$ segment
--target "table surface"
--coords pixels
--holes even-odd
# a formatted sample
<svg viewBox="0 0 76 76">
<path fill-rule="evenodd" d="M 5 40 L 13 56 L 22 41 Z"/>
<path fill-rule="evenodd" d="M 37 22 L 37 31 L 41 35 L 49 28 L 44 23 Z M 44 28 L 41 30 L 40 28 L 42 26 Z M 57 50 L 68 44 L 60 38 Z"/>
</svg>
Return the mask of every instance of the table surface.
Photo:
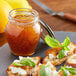
<svg viewBox="0 0 76 76">
<path fill-rule="evenodd" d="M 51 27 L 53 31 L 69 31 L 76 32 L 76 23 L 73 23 L 73 22 L 62 19 L 55 17 L 53 17 L 44 11 L 43 9 L 33 2 L 33 0 L 28 0 L 30 4 L 33 8 L 34 9 L 38 11 L 39 13 L 40 18 L 44 21 Z M 71 13 L 72 14 L 76 14 L 76 0 L 38 0 L 40 1 L 46 5 L 54 10 L 54 11 L 59 12 L 61 11 Z M 5 37 L 5 33 L 1 34 L 0 35 L 0 46 L 4 45 L 3 44 L 7 42 Z"/>
<path fill-rule="evenodd" d="M 63 19 L 59 19 L 61 18 L 54 17 L 47 13 L 39 6 L 35 3 L 34 4 L 33 0 L 28 0 L 30 4 L 33 8 L 34 9 L 38 11 L 39 13 L 40 18 L 48 24 L 52 29 L 52 30 L 59 31 L 74 31 L 75 33 L 76 29 L 76 23 L 74 23 L 70 21 Z M 76 14 L 76 0 L 38 0 L 40 1 L 46 5 L 50 8 L 57 12 L 61 12 L 60 11 L 73 14 Z"/>
</svg>

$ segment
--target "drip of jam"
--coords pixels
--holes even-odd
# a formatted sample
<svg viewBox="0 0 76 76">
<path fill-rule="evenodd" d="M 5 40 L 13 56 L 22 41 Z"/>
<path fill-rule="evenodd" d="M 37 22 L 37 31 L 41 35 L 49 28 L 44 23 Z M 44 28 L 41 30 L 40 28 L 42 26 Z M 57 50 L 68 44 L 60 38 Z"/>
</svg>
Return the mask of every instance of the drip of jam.
<svg viewBox="0 0 76 76">
<path fill-rule="evenodd" d="M 53 54 L 55 56 L 57 56 L 59 52 L 62 48 L 60 47 L 55 47 L 57 48 L 52 48 L 48 50 L 47 49 L 46 55 Z"/>
</svg>

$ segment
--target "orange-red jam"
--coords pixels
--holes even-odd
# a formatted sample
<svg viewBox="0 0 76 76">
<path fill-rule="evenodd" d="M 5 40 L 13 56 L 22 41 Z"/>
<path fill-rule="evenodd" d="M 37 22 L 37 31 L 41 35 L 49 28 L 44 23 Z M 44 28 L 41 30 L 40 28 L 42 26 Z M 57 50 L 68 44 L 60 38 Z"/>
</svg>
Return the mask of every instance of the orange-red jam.
<svg viewBox="0 0 76 76">
<path fill-rule="evenodd" d="M 38 42 L 40 38 L 40 34 L 41 30 L 40 26 L 38 22 L 38 20 L 34 21 L 34 17 L 31 15 L 16 15 L 15 17 L 14 15 L 14 20 L 12 21 L 13 20 L 9 20 L 9 21 L 6 28 L 6 34 L 7 40 L 13 54 L 19 56 L 26 56 L 31 55 L 35 52 Z"/>
</svg>

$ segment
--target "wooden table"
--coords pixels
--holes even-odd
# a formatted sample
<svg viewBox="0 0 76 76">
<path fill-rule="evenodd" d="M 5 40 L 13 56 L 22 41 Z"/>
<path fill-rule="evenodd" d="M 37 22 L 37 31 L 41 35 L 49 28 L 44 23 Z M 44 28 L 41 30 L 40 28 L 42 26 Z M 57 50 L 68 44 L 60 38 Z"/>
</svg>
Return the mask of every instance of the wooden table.
<svg viewBox="0 0 76 76">
<path fill-rule="evenodd" d="M 73 22 L 62 19 L 55 17 L 53 17 L 47 13 L 41 8 L 36 4 L 32 1 L 34 0 L 28 0 L 30 4 L 33 8 L 34 9 L 38 11 L 39 13 L 40 18 L 44 21 L 51 27 L 53 31 L 69 31 L 76 32 L 76 23 L 73 23 Z M 76 0 L 39 0 L 46 5 L 51 8 L 55 11 L 58 12 L 63 11 L 64 12 L 68 12 L 72 14 L 76 14 Z M 0 46 L 1 46 L 5 43 L 7 42 L 5 36 L 4 32 L 3 34 L 0 34 Z"/>
<path fill-rule="evenodd" d="M 76 29 L 76 23 L 73 23 L 73 22 L 62 19 L 55 17 L 53 17 L 47 13 L 41 8 L 39 7 L 41 6 L 39 6 L 32 1 L 34 0 L 28 0 L 30 4 L 33 8 L 34 9 L 38 11 L 39 13 L 40 18 L 48 24 L 52 29 L 52 30 L 59 31 L 74 31 L 75 33 Z M 76 0 L 38 0 L 40 1 L 52 9 L 57 12 L 64 11 L 62 12 L 67 12 L 72 14 L 76 14 Z"/>
</svg>

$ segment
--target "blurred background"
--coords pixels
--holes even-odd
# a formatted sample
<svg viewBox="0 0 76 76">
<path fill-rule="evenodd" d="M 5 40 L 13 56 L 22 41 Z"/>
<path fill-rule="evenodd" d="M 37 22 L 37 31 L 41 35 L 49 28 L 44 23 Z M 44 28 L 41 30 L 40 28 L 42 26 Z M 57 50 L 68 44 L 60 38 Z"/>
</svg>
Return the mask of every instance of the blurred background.
<svg viewBox="0 0 76 76">
<path fill-rule="evenodd" d="M 28 0 L 30 4 L 33 8 L 34 9 L 38 11 L 39 13 L 40 18 L 48 24 L 52 29 L 52 30 L 57 31 L 71 31 L 75 32 L 76 30 L 76 23 L 71 21 L 65 20 L 67 19 L 62 19 L 61 17 L 61 19 L 57 17 L 52 16 L 44 11 L 41 7 L 36 4 L 33 0 Z M 53 10 L 57 12 L 61 12 L 70 13 L 75 15 L 76 13 L 76 0 L 38 0 Z"/>
<path fill-rule="evenodd" d="M 42 8 L 41 9 L 41 5 L 40 7 L 36 2 L 39 1 L 44 4 L 51 9 L 56 12 L 60 12 L 67 13 L 74 15 L 73 18 L 74 16 L 76 20 L 75 14 L 76 16 L 76 0 L 27 0 L 30 6 L 34 9 L 38 11 L 40 19 L 42 19 L 45 23 L 49 25 L 53 31 L 67 31 L 76 32 L 76 21 L 73 21 L 63 18 L 57 16 L 53 16 L 48 13 Z M 1 32 L 0 35 L 0 46 L 1 46 L 5 43 L 7 42 L 5 37 L 5 33 L 3 32 Z M 10 5 L 11 4 L 11 7 L 13 4 L 14 7 L 12 7 L 14 9 L 15 8 L 17 2 L 15 4 L 14 0 L 11 1 L 11 0 L 5 0 L 3 1 L 8 1 L 6 2 Z M 27 4 L 27 2 L 22 2 L 26 4 L 25 5 L 24 7 L 22 6 L 18 6 L 18 8 L 23 8 L 21 7 L 25 8 L 29 7 Z M 24 0 L 15 0 L 18 1 L 18 4 L 20 1 L 20 3 Z M 4 4 L 5 5 L 4 3 L 2 6 L 0 5 L 0 9 L 1 9 L 3 5 L 4 8 Z M 3 26 L 3 24 L 1 28 L 0 26 L 0 30 L 1 30 Z M 0 1 L 0 3 L 1 5 L 2 3 L 1 1 L 3 0 L 1 0 Z M 0 17 L 1 19 L 1 14 Z M 10 2 L 12 3 L 9 2 L 12 1 Z"/>
</svg>

